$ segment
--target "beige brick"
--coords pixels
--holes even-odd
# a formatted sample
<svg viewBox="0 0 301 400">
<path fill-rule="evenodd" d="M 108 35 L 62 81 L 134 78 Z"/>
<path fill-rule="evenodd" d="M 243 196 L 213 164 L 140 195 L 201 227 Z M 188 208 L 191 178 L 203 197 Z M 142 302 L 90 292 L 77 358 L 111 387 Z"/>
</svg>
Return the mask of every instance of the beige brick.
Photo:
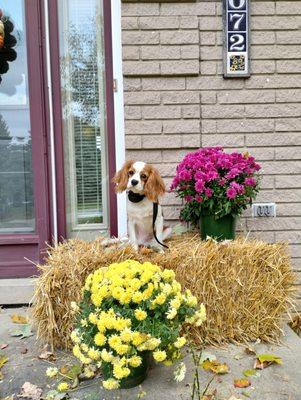
<svg viewBox="0 0 301 400">
<path fill-rule="evenodd" d="M 215 15 L 215 6 L 214 2 L 204 1 L 199 3 L 185 4 L 186 3 L 180 4 L 175 3 L 167 4 L 161 4 L 161 15 L 177 15 L 182 16 L 189 15 L 193 16 L 198 15 Z"/>
<path fill-rule="evenodd" d="M 263 147 L 259 147 L 255 148 L 246 148 L 242 151 L 248 151 L 257 161 L 272 160 L 275 158 L 275 150 L 273 147 L 269 147 L 261 148 Z"/>
<path fill-rule="evenodd" d="M 289 103 L 300 102 L 301 104 L 301 89 L 279 89 L 281 90 L 276 90 L 276 101 L 280 103 Z"/>
<path fill-rule="evenodd" d="M 296 76 L 290 75 L 283 76 L 281 75 L 270 75 L 268 76 L 251 76 L 245 83 L 245 87 L 250 89 L 255 88 L 259 89 L 260 88 L 272 89 L 273 88 L 301 88 L 301 76 L 295 75 Z"/>
<path fill-rule="evenodd" d="M 204 61 L 200 63 L 200 69 L 201 75 L 216 75 L 217 73 L 217 63 L 214 61 Z"/>
<path fill-rule="evenodd" d="M 281 119 L 277 119 L 275 123 L 275 127 L 276 131 L 282 132 L 295 131 L 301 131 L 301 118 L 283 118 Z"/>
<path fill-rule="evenodd" d="M 243 88 L 245 84 L 242 80 L 238 79 L 237 80 L 227 79 L 223 79 L 222 77 L 206 76 L 201 76 L 197 77 L 191 77 L 186 79 L 187 85 L 187 90 L 209 90 L 238 89 Z"/>
<path fill-rule="evenodd" d="M 200 35 L 200 44 L 203 45 L 215 45 L 216 43 L 216 34 L 213 30 L 213 32 L 201 32 Z"/>
<path fill-rule="evenodd" d="M 159 75 L 160 73 L 160 65 L 158 62 L 152 61 L 124 61 L 123 64 L 123 72 L 124 76 L 136 76 Z"/>
<path fill-rule="evenodd" d="M 289 217 L 278 217 L 274 218 L 259 218 L 249 219 L 247 222 L 247 229 L 254 230 L 273 230 L 277 231 L 282 230 L 301 230 L 301 217 L 295 217 L 293 218 Z"/>
<path fill-rule="evenodd" d="M 147 149 L 149 150 L 127 150 L 126 153 L 126 159 L 131 159 L 137 161 L 143 161 L 147 163 L 153 163 L 151 164 L 157 163 L 161 163 L 162 161 L 162 153 L 159 149 L 155 150 Z"/>
<path fill-rule="evenodd" d="M 125 137 L 125 141 L 126 149 L 140 149 L 142 145 L 141 136 L 127 135 Z"/>
<path fill-rule="evenodd" d="M 301 203 L 278 203 L 277 206 L 277 211 L 276 209 L 277 216 L 290 217 L 299 216 L 300 218 L 301 214 Z"/>
<path fill-rule="evenodd" d="M 133 45 L 154 44 L 159 44 L 160 36 L 159 32 L 153 31 L 123 31 L 122 36 L 122 40 L 123 44 Z"/>
<path fill-rule="evenodd" d="M 164 216 L 165 220 L 178 220 L 180 215 L 180 212 L 182 207 L 177 207 L 171 206 L 173 207 L 164 207 Z"/>
<path fill-rule="evenodd" d="M 266 232 L 260 231 L 262 232 L 251 231 L 248 235 L 248 237 L 252 238 L 256 238 L 258 240 L 262 240 L 268 243 L 274 243 L 275 241 L 275 233 L 273 232 Z"/>
<path fill-rule="evenodd" d="M 280 175 L 275 177 L 275 187 L 278 188 L 301 188 L 301 175 Z M 300 212 L 301 215 L 301 206 L 299 210 Z"/>
<path fill-rule="evenodd" d="M 301 13 L 301 5 L 299 1 L 280 1 L 276 2 L 276 13 L 279 15 L 286 15 L 290 14 L 295 15 L 300 15 Z"/>
<path fill-rule="evenodd" d="M 272 46 L 266 45 L 268 46 L 260 45 L 252 46 L 252 58 L 255 59 L 294 59 L 300 57 L 301 45 L 293 45 L 289 46 L 283 45 L 278 45 L 274 47 Z"/>
<path fill-rule="evenodd" d="M 128 4 L 122 3 L 122 15 L 125 16 L 136 16 L 155 15 L 159 15 L 159 4 L 154 3 L 152 4 L 143 3 L 139 4 L 126 3 Z"/>
<path fill-rule="evenodd" d="M 200 50 L 200 56 L 201 60 L 218 60 L 222 59 L 222 56 L 223 50 L 222 46 L 202 46 Z"/>
<path fill-rule="evenodd" d="M 266 30 L 268 26 L 270 30 L 282 30 L 299 29 L 301 21 L 301 16 L 259 16 L 251 18 L 251 30 Z"/>
<path fill-rule="evenodd" d="M 192 91 L 182 91 L 178 92 L 174 91 L 175 92 L 167 92 L 162 94 L 162 102 L 165 104 L 198 104 L 200 100 L 200 98 L 199 93 Z"/>
<path fill-rule="evenodd" d="M 176 197 L 174 193 L 167 193 L 162 197 L 161 204 L 161 205 L 165 206 L 172 205 L 180 205 L 182 204 L 182 200 L 181 199 Z"/>
<path fill-rule="evenodd" d="M 290 246 L 291 254 L 295 257 L 296 257 L 300 258 L 301 256 L 301 245 L 292 245 Z M 299 277 L 299 283 L 298 281 L 299 285 L 301 283 L 300 278 L 301 280 L 301 277 Z"/>
<path fill-rule="evenodd" d="M 160 135 L 155 137 L 149 136 L 144 136 L 142 140 L 142 147 L 145 148 L 149 148 L 153 149 L 160 148 L 158 149 L 169 148 L 181 148 L 182 144 L 181 135 Z"/>
<path fill-rule="evenodd" d="M 201 125 L 201 133 L 203 134 L 208 133 L 216 133 L 217 129 L 217 125 L 215 120 L 202 120 Z"/>
<path fill-rule="evenodd" d="M 157 30 L 174 29 L 178 29 L 179 27 L 179 18 L 177 17 L 163 17 L 159 16 L 161 17 L 140 17 L 139 20 L 139 25 L 140 29 L 145 30 Z"/>
<path fill-rule="evenodd" d="M 203 134 L 202 137 L 202 146 L 206 146 L 210 147 L 212 146 L 233 147 L 239 147 L 244 145 L 244 135 L 240 134 L 224 134 L 222 135 L 218 134 L 212 135 L 214 134 L 207 135 Z"/>
<path fill-rule="evenodd" d="M 177 150 L 171 149 L 173 150 L 163 150 L 162 153 L 162 157 L 165 163 L 179 163 L 190 150 L 186 149 Z"/>
<path fill-rule="evenodd" d="M 121 20 L 122 30 L 135 30 L 139 29 L 138 24 L 138 18 L 136 17 L 125 17 L 123 16 Z"/>
<path fill-rule="evenodd" d="M 170 133 L 174 134 L 177 133 L 181 134 L 188 133 L 200 133 L 200 123 L 199 119 L 195 119 L 197 120 L 171 120 L 163 121 L 163 132 L 171 134 Z"/>
<path fill-rule="evenodd" d="M 287 241 L 291 243 L 297 244 L 301 243 L 301 231 L 297 232 L 297 231 L 288 231 L 284 232 L 277 232 L 275 233 L 276 241 L 287 242 Z"/>
<path fill-rule="evenodd" d="M 186 106 L 182 106 L 182 117 L 185 119 L 200 118 L 200 109 L 199 105 L 184 105 Z"/>
<path fill-rule="evenodd" d="M 217 93 L 217 99 L 218 103 L 223 104 L 227 104 L 256 103 L 254 104 L 263 103 L 275 103 L 275 90 L 236 90 L 234 91 L 222 91 Z"/>
<path fill-rule="evenodd" d="M 191 75 L 198 75 L 199 73 L 199 61 L 197 60 L 188 60 L 186 61 L 182 60 L 180 61 L 161 61 L 160 64 L 161 75 L 164 76 L 173 76 L 180 75 L 178 76 L 186 75 L 184 76 Z"/>
<path fill-rule="evenodd" d="M 185 78 L 171 77 L 164 77 L 160 78 L 146 78 L 142 79 L 142 86 L 143 90 L 154 90 L 158 91 L 171 90 L 180 90 L 185 89 Z"/>
<path fill-rule="evenodd" d="M 194 44 L 199 42 L 199 36 L 198 32 L 195 28 L 194 30 L 187 30 L 165 31 L 161 31 L 160 34 L 160 40 L 161 44 L 166 44 L 170 45 L 175 44 L 187 44 L 189 45 Z"/>
<path fill-rule="evenodd" d="M 275 151 L 276 159 L 283 160 L 296 160 L 301 159 L 301 146 L 297 146 L 293 147 L 277 148 Z M 300 182 L 300 187 L 301 185 L 301 180 Z"/>
<path fill-rule="evenodd" d="M 180 29 L 191 29 L 198 28 L 198 18 L 195 16 L 181 16 L 180 19 Z"/>
<path fill-rule="evenodd" d="M 215 31 L 222 30 L 223 28 L 222 22 L 222 18 L 218 17 L 200 17 L 199 20 L 199 29 L 202 31 Z"/>
<path fill-rule="evenodd" d="M 251 45 L 266 44 L 264 45 L 270 44 L 274 44 L 276 40 L 275 33 L 276 32 L 270 31 L 254 31 L 250 36 L 250 43 Z"/>
<path fill-rule="evenodd" d="M 182 141 L 182 147 L 193 148 L 199 148 L 201 144 L 201 135 L 199 134 L 183 134 L 185 135 L 181 135 Z"/>
<path fill-rule="evenodd" d="M 170 119 L 181 118 L 181 108 L 182 107 L 178 106 L 162 105 L 164 106 L 147 106 L 143 107 L 142 112 L 144 118 L 147 119 Z"/>
<path fill-rule="evenodd" d="M 262 134 L 259 130 L 260 133 L 256 134 L 246 134 L 246 144 L 249 146 L 269 146 L 273 143 L 273 146 L 286 146 L 301 145 L 301 133 L 292 133 L 286 132 L 285 134 L 279 133 L 266 133 Z"/>
<path fill-rule="evenodd" d="M 301 160 L 299 161 L 276 161 L 262 162 L 262 167 L 263 173 L 272 175 L 287 174 L 300 174 L 301 172 Z M 299 199 L 295 200 L 296 201 L 300 200 L 301 192 L 300 190 L 298 194 L 297 191 L 293 191 L 295 192 L 290 192 L 290 200 L 293 201 L 291 196 L 294 194 L 295 196 L 299 195 Z M 276 192 L 280 194 L 280 191 Z M 288 199 L 284 197 L 284 200 Z"/>
<path fill-rule="evenodd" d="M 125 77 L 123 81 L 124 91 L 127 92 L 127 91 L 132 92 L 140 91 L 141 89 L 141 79 L 139 78 L 129 78 Z"/>
<path fill-rule="evenodd" d="M 285 73 L 283 74 L 292 73 L 301 73 L 301 61 L 299 60 L 292 60 L 288 62 L 288 61 L 281 60 L 276 62 L 276 68 L 278 73 Z"/>
<path fill-rule="evenodd" d="M 276 32 L 276 40 L 278 44 L 290 44 L 288 45 L 295 44 L 301 44 L 301 34 L 300 30 L 298 31 L 286 31 Z"/>
<path fill-rule="evenodd" d="M 292 117 L 301 115 L 300 108 L 300 104 L 269 104 L 265 105 L 262 104 L 258 105 L 246 105 L 245 108 L 246 109 L 245 113 L 246 117 L 257 118 L 265 118 L 263 117 L 269 118 Z"/>
<path fill-rule="evenodd" d="M 125 118 L 129 120 L 130 119 L 141 119 L 141 107 L 135 106 L 125 106 L 124 108 L 125 114 Z"/>
<path fill-rule="evenodd" d="M 245 107 L 240 105 L 204 105 L 202 106 L 201 107 L 201 112 L 202 118 L 218 119 L 231 118 L 243 118 L 244 116 L 244 111 Z"/>
<path fill-rule="evenodd" d="M 212 91 L 202 91 L 201 94 L 201 103 L 204 104 L 215 104 L 217 100 L 217 96 L 216 92 Z"/>
<path fill-rule="evenodd" d="M 145 92 L 141 92 L 127 93 L 129 92 L 124 93 L 124 99 L 125 105 L 135 105 L 156 104 L 160 104 L 160 93 L 148 92 L 143 91 Z"/>
<path fill-rule="evenodd" d="M 125 121 L 125 130 L 126 134 L 131 134 L 135 135 L 140 134 L 150 135 L 157 134 L 161 134 L 162 132 L 162 121 L 146 121 L 140 120 L 138 121 Z"/>
<path fill-rule="evenodd" d="M 199 46 L 197 45 L 183 45 L 185 46 L 181 46 L 181 58 L 184 59 L 199 59 L 199 53 L 200 55 Z"/>
<path fill-rule="evenodd" d="M 141 50 L 141 58 L 144 60 L 157 60 L 176 59 L 180 59 L 181 54 L 180 51 L 180 46 L 160 46 L 156 45 L 154 46 L 142 46 L 140 52 Z"/>
<path fill-rule="evenodd" d="M 225 133 L 234 132 L 238 133 L 255 132 L 269 132 L 274 131 L 274 120 L 262 119 L 263 120 L 258 119 L 237 120 L 233 119 L 227 120 L 217 120 L 217 133 Z M 248 133 L 246 137 L 250 134 Z"/>
<path fill-rule="evenodd" d="M 275 12 L 275 5 L 274 1 L 262 1 L 258 2 L 250 2 L 250 7 L 251 15 L 273 15 Z"/>
<path fill-rule="evenodd" d="M 276 62 L 273 60 L 252 60 L 251 65 L 251 74 L 273 74 L 276 70 Z"/>
<path fill-rule="evenodd" d="M 139 60 L 139 47 L 135 46 L 123 46 L 122 51 L 123 60 Z"/>
</svg>

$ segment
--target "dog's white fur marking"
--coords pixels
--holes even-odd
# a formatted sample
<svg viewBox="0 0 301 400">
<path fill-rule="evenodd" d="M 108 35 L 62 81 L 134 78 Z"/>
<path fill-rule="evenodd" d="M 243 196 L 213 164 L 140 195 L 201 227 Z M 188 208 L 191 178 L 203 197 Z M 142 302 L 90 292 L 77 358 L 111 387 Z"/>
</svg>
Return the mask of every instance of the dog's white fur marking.
<svg viewBox="0 0 301 400">
<path fill-rule="evenodd" d="M 139 203 L 133 203 L 127 197 L 127 206 L 128 226 L 129 240 L 136 251 L 140 245 L 154 247 L 160 251 L 163 251 L 163 247 L 155 240 L 153 233 L 153 204 L 165 191 L 165 187 L 163 181 L 158 172 L 152 165 L 139 161 L 135 162 L 129 160 L 116 175 L 114 181 L 116 184 L 116 190 L 120 192 L 125 190 L 140 194 L 145 194 L 145 197 Z M 161 244 L 171 233 L 171 228 L 164 228 L 164 224 L 162 208 L 159 204 L 158 209 L 158 213 L 155 224 L 156 235 Z"/>
</svg>

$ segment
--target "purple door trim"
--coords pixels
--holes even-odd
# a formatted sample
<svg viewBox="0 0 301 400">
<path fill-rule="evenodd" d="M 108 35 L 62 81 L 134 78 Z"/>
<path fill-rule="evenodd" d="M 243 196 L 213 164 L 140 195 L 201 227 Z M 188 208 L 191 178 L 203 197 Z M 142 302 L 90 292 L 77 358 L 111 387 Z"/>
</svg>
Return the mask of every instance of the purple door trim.
<svg viewBox="0 0 301 400">
<path fill-rule="evenodd" d="M 25 2 L 25 9 L 27 44 L 28 68 L 29 94 L 32 144 L 33 185 L 34 187 L 35 211 L 36 227 L 34 234 L 12 234 L 0 235 L 0 278 L 7 278 L 28 277 L 38 273 L 35 264 L 43 261 L 43 255 L 46 245 L 50 238 L 49 219 L 49 199 L 48 176 L 47 147 L 47 142 L 45 120 L 43 80 L 42 56 L 40 38 L 40 31 L 42 18 L 40 4 L 40 0 L 30 0 Z"/>
<path fill-rule="evenodd" d="M 49 2 L 49 22 L 51 42 L 50 50 L 51 56 L 52 85 L 54 118 L 55 144 L 57 195 L 57 210 L 58 232 L 59 240 L 66 238 L 66 219 L 64 165 L 63 132 L 61 95 L 60 74 L 60 66 L 59 61 L 60 57 L 59 44 L 58 10 L 57 1 L 54 0 Z M 114 115 L 113 73 L 112 46 L 111 23 L 111 7 L 110 0 L 103 0 L 104 6 L 104 30 L 105 52 L 106 78 L 106 94 L 107 124 L 108 156 L 110 187 L 109 196 L 110 218 L 110 234 L 117 237 L 117 201 L 111 181 L 115 171 L 115 138 Z"/>
</svg>

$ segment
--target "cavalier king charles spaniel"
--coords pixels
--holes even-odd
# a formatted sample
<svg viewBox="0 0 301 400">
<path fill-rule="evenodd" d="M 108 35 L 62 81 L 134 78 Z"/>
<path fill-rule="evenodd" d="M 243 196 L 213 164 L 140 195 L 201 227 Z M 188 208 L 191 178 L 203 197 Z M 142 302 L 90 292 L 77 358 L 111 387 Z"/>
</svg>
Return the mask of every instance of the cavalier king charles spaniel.
<svg viewBox="0 0 301 400">
<path fill-rule="evenodd" d="M 127 205 L 128 227 L 129 240 L 136 252 L 140 245 L 147 247 L 152 247 L 162 252 L 165 246 L 163 242 L 171 233 L 171 228 L 165 227 L 163 218 L 162 209 L 158 203 L 159 197 L 165 193 L 165 185 L 158 171 L 151 165 L 139 161 L 135 162 L 131 160 L 125 163 L 121 170 L 117 172 L 113 180 L 116 185 L 116 192 L 127 191 Z"/>
</svg>

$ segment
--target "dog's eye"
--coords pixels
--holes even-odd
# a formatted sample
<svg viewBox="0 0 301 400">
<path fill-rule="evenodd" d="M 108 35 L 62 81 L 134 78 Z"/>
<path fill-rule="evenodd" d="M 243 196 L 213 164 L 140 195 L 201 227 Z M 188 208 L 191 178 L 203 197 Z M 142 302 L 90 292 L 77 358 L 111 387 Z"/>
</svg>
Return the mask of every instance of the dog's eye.
<svg viewBox="0 0 301 400">
<path fill-rule="evenodd" d="M 129 176 L 133 176 L 134 174 L 134 172 L 133 171 L 129 171 L 128 174 Z"/>
<path fill-rule="evenodd" d="M 146 179 L 148 177 L 144 174 L 141 174 L 141 179 Z"/>
</svg>

